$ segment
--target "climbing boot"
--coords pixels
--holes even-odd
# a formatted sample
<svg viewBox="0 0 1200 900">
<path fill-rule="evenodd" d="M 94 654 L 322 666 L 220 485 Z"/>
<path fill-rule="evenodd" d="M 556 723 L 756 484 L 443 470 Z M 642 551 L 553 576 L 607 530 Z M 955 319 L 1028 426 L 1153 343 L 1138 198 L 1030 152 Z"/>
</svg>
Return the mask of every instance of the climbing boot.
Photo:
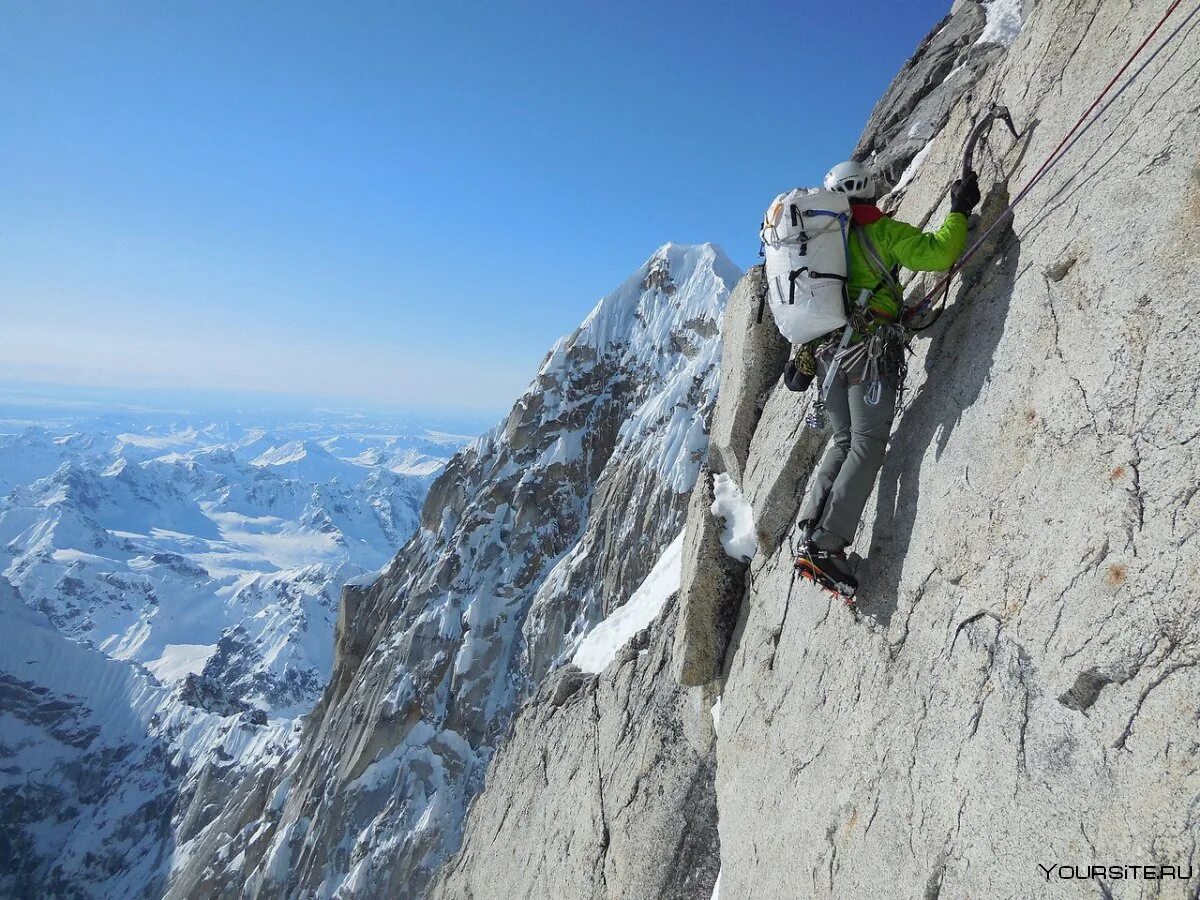
<svg viewBox="0 0 1200 900">
<path fill-rule="evenodd" d="M 795 559 L 795 567 L 801 575 L 841 598 L 848 605 L 852 605 L 858 583 L 851 570 L 844 550 L 832 551 L 819 548 L 807 542 Z"/>
<path fill-rule="evenodd" d="M 799 530 L 799 538 L 801 546 L 801 551 L 809 547 L 813 534 L 817 527 L 817 521 L 812 519 L 805 519 L 798 522 L 797 526 Z"/>
</svg>

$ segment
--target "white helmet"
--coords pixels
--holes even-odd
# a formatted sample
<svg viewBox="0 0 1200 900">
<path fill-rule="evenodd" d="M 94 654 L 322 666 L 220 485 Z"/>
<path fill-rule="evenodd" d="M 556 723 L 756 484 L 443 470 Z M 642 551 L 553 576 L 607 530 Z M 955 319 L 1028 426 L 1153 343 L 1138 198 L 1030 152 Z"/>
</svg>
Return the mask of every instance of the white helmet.
<svg viewBox="0 0 1200 900">
<path fill-rule="evenodd" d="M 853 198 L 873 198 L 875 191 L 874 180 L 868 169 L 860 162 L 850 160 L 838 164 L 828 171 L 824 179 L 824 187 L 829 190 L 844 193 Z"/>
</svg>

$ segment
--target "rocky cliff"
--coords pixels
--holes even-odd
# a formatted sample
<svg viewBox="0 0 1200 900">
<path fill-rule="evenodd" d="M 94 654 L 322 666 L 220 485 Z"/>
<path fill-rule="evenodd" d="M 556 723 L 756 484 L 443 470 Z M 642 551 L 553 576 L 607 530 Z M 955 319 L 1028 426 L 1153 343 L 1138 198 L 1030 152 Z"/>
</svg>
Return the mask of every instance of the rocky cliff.
<svg viewBox="0 0 1200 900">
<path fill-rule="evenodd" d="M 854 611 L 794 577 L 793 538 L 797 506 L 825 436 L 803 426 L 812 396 L 789 393 L 778 380 L 788 350 L 771 325 L 758 322 L 761 275 L 748 272 L 730 298 L 709 454 L 688 508 L 680 597 L 598 677 L 561 669 L 525 705 L 469 816 L 463 850 L 442 872 L 433 895 L 446 898 L 581 897 L 921 897 L 1194 896 L 1199 881 L 1048 883 L 1039 865 L 1191 865 L 1197 861 L 1196 709 L 1200 523 L 1195 438 L 1200 428 L 1193 322 L 1186 305 L 1195 286 L 1200 217 L 1197 23 L 1193 20 L 1002 225 L 952 283 L 948 310 L 914 343 L 904 406 L 894 425 L 889 455 L 855 545 L 863 589 Z M 993 101 L 1008 104 L 1023 134 L 1017 141 L 995 129 L 975 154 L 985 197 L 971 239 L 983 233 L 1162 14 L 1161 4 L 960 2 L 920 46 L 873 113 L 855 153 L 871 161 L 891 191 L 883 204 L 906 222 L 937 225 L 976 115 Z M 751 562 L 730 556 L 722 539 L 730 523 L 714 511 L 716 476 L 733 482 L 753 510 L 758 551 Z M 921 276 L 909 288 L 919 298 L 935 281 Z M 687 686 L 663 684 L 663 669 Z"/>
<path fill-rule="evenodd" d="M 420 529 L 379 582 L 346 589 L 338 620 L 334 674 L 295 751 L 283 764 L 219 786 L 196 802 L 192 828 L 182 836 L 169 896 L 274 896 L 418 897 L 439 865 L 460 843 L 467 802 L 481 789 L 496 745 L 507 735 L 520 699 L 535 692 L 547 671 L 569 658 L 590 628 L 627 599 L 682 527 L 686 503 L 707 443 L 706 423 L 716 396 L 720 321 L 730 288 L 741 274 L 714 246 L 665 245 L 614 293 L 604 298 L 576 331 L 553 346 L 536 378 L 503 422 L 454 458 L 432 487 L 422 512 Z M 653 684 L 653 672 L 638 681 Z"/>
<path fill-rule="evenodd" d="M 760 552 L 733 590 L 712 592 L 709 575 L 726 565 L 700 537 L 714 526 L 694 504 L 687 523 L 698 587 L 684 598 L 687 627 L 678 644 L 703 664 L 713 639 L 713 596 L 741 612 L 715 681 L 722 689 L 717 768 L 722 897 L 863 896 L 947 897 L 1144 896 L 1193 897 L 1200 881 L 1118 882 L 1108 873 L 1083 885 L 1049 883 L 1039 865 L 1191 865 L 1198 862 L 1196 693 L 1200 685 L 1200 501 L 1196 500 L 1200 422 L 1194 317 L 1189 311 L 1200 247 L 1200 105 L 1200 20 L 1193 20 L 1035 190 L 953 283 L 949 308 L 936 326 L 914 342 L 905 406 L 896 419 L 887 460 L 855 545 L 863 588 L 855 614 L 795 577 L 792 564 L 796 468 L 809 469 L 821 437 L 800 427 L 808 399 L 775 386 L 756 421 L 738 431 L 746 456 L 715 453 L 709 461 L 738 480 L 758 515 Z M 888 201 L 898 217 L 915 223 L 939 222 L 974 111 L 991 99 L 1008 105 L 1024 134 L 1017 142 L 996 130 L 977 160 L 985 196 L 977 236 L 1041 163 L 1163 12 L 1163 4 L 1043 2 L 1027 6 L 1025 24 L 1009 50 L 966 44 L 941 86 L 971 75 L 970 95 L 931 103 L 920 55 L 896 83 L 859 147 L 864 153 L 926 125 L 931 138 Z M 713 439 L 724 431 L 723 410 L 756 408 L 756 383 L 727 399 L 725 374 Z M 978 14 L 965 2 L 921 51 L 934 54 L 958 17 Z M 722 361 L 735 371 L 747 358 Z"/>
<path fill-rule="evenodd" d="M 597 677 L 570 667 L 559 670 L 524 707 L 488 775 L 488 786 L 473 804 L 462 850 L 442 872 L 431 896 L 443 900 L 478 898 L 659 898 L 675 900 L 709 896 L 718 870 L 712 719 L 709 710 L 679 688 L 670 673 L 670 638 L 676 623 L 673 606 L 620 652 L 615 660 Z"/>
</svg>

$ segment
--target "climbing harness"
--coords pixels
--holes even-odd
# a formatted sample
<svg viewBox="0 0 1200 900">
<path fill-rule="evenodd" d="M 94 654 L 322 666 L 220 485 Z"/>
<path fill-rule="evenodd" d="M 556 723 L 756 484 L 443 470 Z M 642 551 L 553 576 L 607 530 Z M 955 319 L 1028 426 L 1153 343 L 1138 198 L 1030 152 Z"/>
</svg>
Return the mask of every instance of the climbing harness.
<svg viewBox="0 0 1200 900">
<path fill-rule="evenodd" d="M 897 390 L 902 390 L 904 373 L 906 368 L 903 363 L 903 351 L 906 335 L 903 327 L 895 322 L 878 325 L 868 340 L 866 349 L 867 361 L 864 382 L 868 385 L 864 398 L 866 403 L 871 406 L 877 406 L 881 400 L 883 383 L 885 379 L 885 366 L 892 362 L 888 357 L 888 347 L 896 347 L 899 358 L 896 375 L 898 381 Z"/>
<path fill-rule="evenodd" d="M 1044 177 L 1072 148 L 1077 141 L 1092 127 L 1200 11 L 1200 4 L 1176 27 L 1104 105 L 1100 105 L 1109 92 L 1147 46 L 1183 1 L 1173 0 L 1165 13 L 1032 176 L 995 220 L 971 246 L 959 260 L 922 300 L 904 315 L 906 323 L 920 317 L 932 307 L 938 294 L 944 291 L 948 295 L 951 281 L 997 229 L 1013 212 L 1015 208 Z M 981 120 L 972 131 L 964 161 L 964 177 L 969 171 L 974 144 L 995 118 L 1000 118 L 1016 133 L 1010 119 L 1000 114 L 998 110 L 1008 111 L 1000 107 L 989 111 L 990 119 Z M 918 332 L 932 326 L 936 320 L 917 328 L 908 328 L 909 332 Z"/>
<path fill-rule="evenodd" d="M 823 429 L 828 422 L 824 404 L 838 372 L 848 359 L 862 351 L 862 344 L 851 345 L 850 340 L 856 330 L 860 330 L 862 323 L 861 315 L 872 293 L 871 289 L 863 288 L 857 300 L 857 315 L 851 314 L 850 319 L 844 327 L 837 349 L 827 362 L 825 377 L 821 383 L 817 398 L 805 420 L 806 427 L 814 429 Z"/>
<path fill-rule="evenodd" d="M 906 345 L 907 337 L 903 327 L 894 323 L 880 323 L 871 332 L 866 348 L 867 362 L 864 380 L 868 385 L 864 398 L 866 403 L 873 407 L 878 405 L 882 396 L 882 384 L 884 375 L 881 365 L 890 342 L 902 347 Z M 857 229 L 856 233 L 870 263 L 880 277 L 880 281 L 874 290 L 878 290 L 879 286 L 886 284 L 902 310 L 904 303 L 904 291 L 899 282 L 896 271 L 889 270 L 865 229 Z"/>
</svg>

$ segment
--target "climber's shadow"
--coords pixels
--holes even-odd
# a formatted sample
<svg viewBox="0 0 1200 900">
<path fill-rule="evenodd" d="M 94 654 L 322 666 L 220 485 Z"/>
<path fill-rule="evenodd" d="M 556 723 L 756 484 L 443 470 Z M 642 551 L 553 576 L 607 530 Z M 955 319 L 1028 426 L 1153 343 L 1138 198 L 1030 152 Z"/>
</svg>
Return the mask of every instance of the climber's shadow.
<svg viewBox="0 0 1200 900">
<path fill-rule="evenodd" d="M 899 415 L 879 481 L 870 553 L 859 569 L 858 607 L 864 617 L 888 626 L 899 602 L 898 590 L 919 509 L 920 473 L 928 447 L 934 447 L 934 460 L 939 459 L 963 411 L 974 403 L 989 377 L 996 348 L 1003 332 L 1009 299 L 1018 271 L 1020 244 L 1010 225 L 989 241 L 963 271 L 960 286 L 938 322 L 926 334 L 933 339 L 925 358 L 925 379 Z M 1009 203 L 1005 186 L 999 183 L 985 200 L 982 221 L 989 221 Z M 939 523 L 944 527 L 969 527 L 969 523 Z M 910 372 L 908 385 L 916 381 Z"/>
</svg>

